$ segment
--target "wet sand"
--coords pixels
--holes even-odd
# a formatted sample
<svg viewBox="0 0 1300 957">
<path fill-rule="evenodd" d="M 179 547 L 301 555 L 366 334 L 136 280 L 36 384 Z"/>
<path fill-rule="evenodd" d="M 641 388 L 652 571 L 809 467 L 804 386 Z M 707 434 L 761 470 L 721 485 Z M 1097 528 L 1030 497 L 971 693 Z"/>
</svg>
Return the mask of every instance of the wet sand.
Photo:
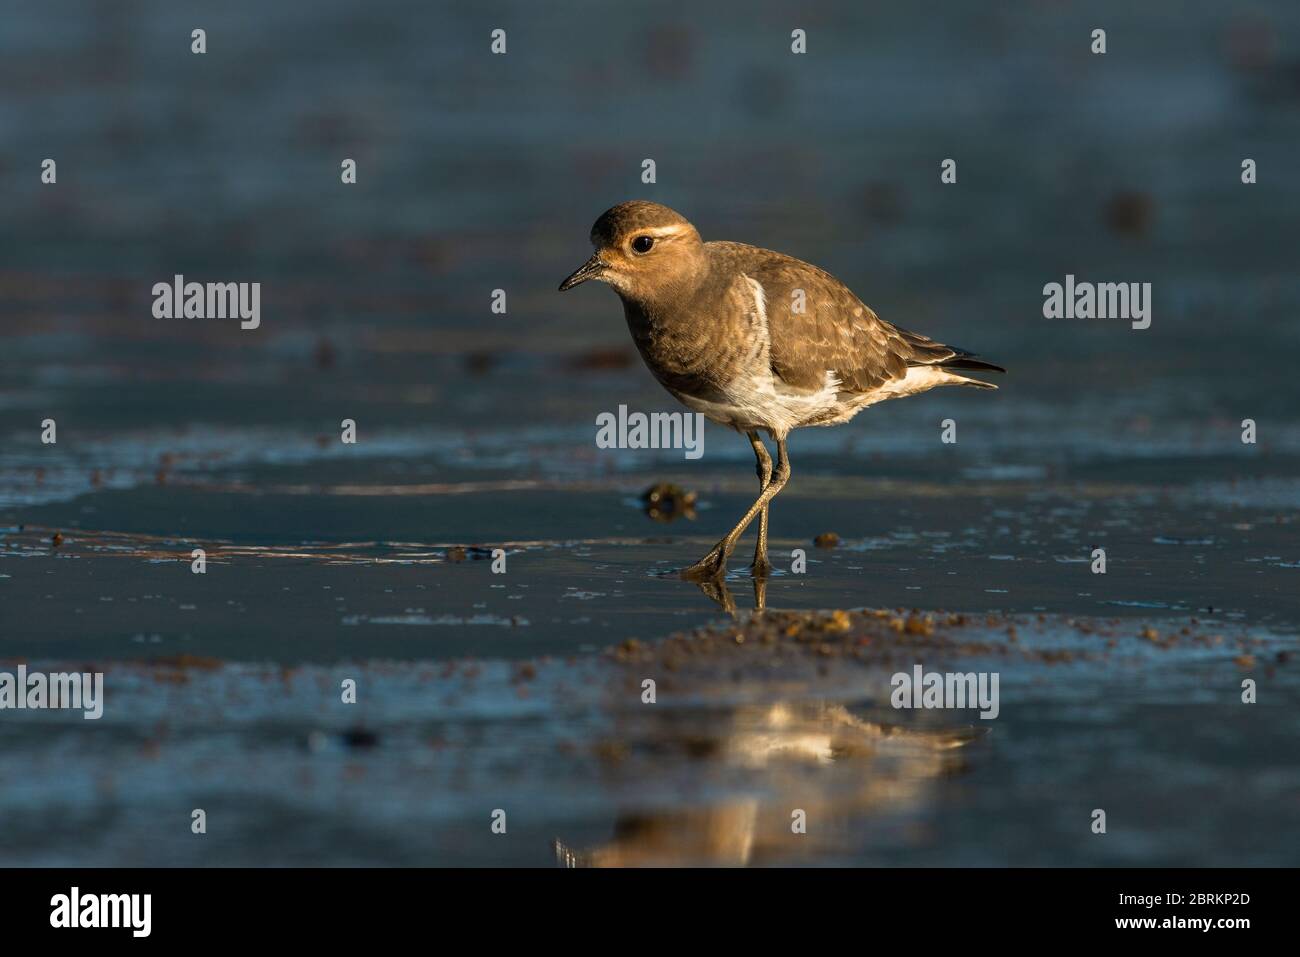
<svg viewBox="0 0 1300 957">
<path fill-rule="evenodd" d="M 21 509 L 28 520 L 77 519 L 4 530 L 0 556 L 9 663 L 106 671 L 106 716 L 94 725 L 49 711 L 3 722 L 9 863 L 270 864 L 561 864 L 576 866 L 688 864 L 1287 864 L 1298 815 L 1285 797 L 1300 781 L 1291 753 L 1299 698 L 1291 512 L 1219 501 L 1213 459 L 1187 487 L 1089 480 L 1044 487 L 1017 474 L 966 482 L 812 476 L 792 487 L 775 512 L 773 550 L 806 549 L 806 575 L 779 568 L 763 589 L 763 613 L 740 555 L 722 593 L 710 595 L 673 575 L 747 495 L 740 463 L 725 462 L 700 498 L 696 520 L 658 523 L 645 516 L 630 475 L 507 490 L 483 475 L 402 495 L 394 461 L 326 481 L 314 465 L 201 467 L 173 479 Z M 1001 714 L 897 711 L 888 701 L 890 675 L 918 664 L 930 670 L 996 671 L 1001 677 Z M 573 539 L 493 537 L 508 525 L 544 531 L 559 524 L 618 533 Z M 833 550 L 782 534 L 797 525 L 840 532 Z M 202 806 L 213 823 L 207 842 L 192 843 L 187 815 Z M 439 515 L 447 534 L 415 542 L 400 533 Z M 1088 833 L 1088 813 L 1107 808 L 1112 832 L 1104 839 Z M 1087 551 L 1098 543 L 1111 555 L 1107 575 L 1091 574 Z M 807 834 L 791 835 L 788 816 L 797 807 L 812 820 Z M 1260 704 L 1240 704 L 1242 678 L 1258 681 Z M 340 681 L 358 681 L 358 704 L 341 704 Z M 507 836 L 491 834 L 489 813 L 507 810 Z M 207 574 L 190 572 L 190 550 L 207 549 Z M 311 532 L 312 515 L 328 516 L 333 539 Z M 659 686 L 655 705 L 640 701 L 645 677 Z M 491 572 L 494 547 L 507 552 L 506 574 Z M 829 612 L 890 603 L 879 613 Z M 85 526 L 107 514 L 116 530 Z"/>
<path fill-rule="evenodd" d="M 823 864 L 1210 864 L 1229 856 L 1241 864 L 1284 865 L 1292 852 L 1278 836 L 1295 832 L 1296 808 L 1276 799 L 1296 785 L 1296 767 L 1281 757 L 1296 731 L 1294 640 L 1195 619 L 1164 620 L 1162 632 L 1129 619 L 927 615 L 892 610 L 810 613 L 769 611 L 647 643 L 630 640 L 596 654 L 511 662 L 471 658 L 293 666 L 234 664 L 190 655 L 108 665 L 106 714 L 89 734 L 79 720 L 29 712 L 5 723 L 7 764 L 23 776 L 6 784 L 10 863 L 230 864 L 549 864 L 592 866 Z M 1001 674 L 1002 712 L 987 722 L 975 712 L 899 710 L 890 706 L 890 674 L 915 662 L 934 670 L 988 669 Z M 1254 676 L 1269 691 L 1255 707 L 1236 700 L 1242 675 Z M 201 842 L 186 830 L 190 807 L 205 809 L 211 831 Z M 1108 809 L 1108 836 L 1088 833 L 1093 807 Z M 349 677 L 359 684 L 358 704 L 341 706 L 337 689 Z M 506 834 L 492 834 L 490 815 L 505 810 Z M 806 814 L 807 833 L 791 833 L 791 814 Z M 656 702 L 642 698 L 645 677 L 656 679 Z"/>
</svg>

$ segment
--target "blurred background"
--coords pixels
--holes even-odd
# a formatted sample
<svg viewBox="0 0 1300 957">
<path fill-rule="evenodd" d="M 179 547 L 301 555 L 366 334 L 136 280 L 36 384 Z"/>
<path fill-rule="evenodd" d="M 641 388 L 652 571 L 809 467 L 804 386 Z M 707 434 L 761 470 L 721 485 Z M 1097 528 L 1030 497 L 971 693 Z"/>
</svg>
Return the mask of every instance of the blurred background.
<svg viewBox="0 0 1300 957">
<path fill-rule="evenodd" d="M 647 197 L 682 211 L 704 235 L 778 249 L 831 270 L 885 319 L 986 356 L 1010 369 L 997 394 L 949 389 L 872 409 L 846 427 L 798 432 L 791 444 L 796 477 L 773 508 L 774 550 L 809 549 L 810 574 L 774 578 L 767 603 L 802 610 L 876 605 L 1075 617 L 1196 615 L 1287 637 L 1300 622 L 1295 516 L 1300 499 L 1294 165 L 1300 130 L 1300 7 L 1290 3 L 880 4 L 750 2 L 713 4 L 232 2 L 10 0 L 0 45 L 0 659 L 309 667 L 577 656 L 715 621 L 716 603 L 661 574 L 699 557 L 755 494 L 748 443 L 710 424 L 702 456 L 595 448 L 595 417 L 603 411 L 677 409 L 639 362 L 612 292 L 591 286 L 560 296 L 556 284 L 588 257 L 591 221 L 620 200 Z M 205 704 L 122 697 L 114 743 L 44 715 L 13 725 L 0 772 L 9 829 L 0 854 L 14 862 L 101 862 L 212 862 L 186 843 L 157 837 L 158 810 L 247 775 L 249 752 L 284 747 L 257 778 L 267 790 L 228 798 L 243 829 L 214 841 L 219 862 L 539 862 L 559 825 L 536 821 L 538 841 L 506 850 L 411 838 L 411 820 L 462 821 L 502 783 L 499 761 L 520 762 L 523 792 L 549 796 L 594 843 L 624 797 L 581 811 L 538 758 L 568 733 L 552 708 L 502 732 L 512 758 L 463 744 L 461 792 L 414 780 L 402 750 L 368 752 L 387 772 L 390 817 L 366 833 L 345 788 L 302 827 L 301 778 L 325 758 L 300 743 L 362 722 L 377 740 L 454 720 L 411 690 L 392 689 L 388 715 L 276 717 L 213 742 L 232 706 L 224 689 Z M 1047 805 L 1062 784 L 1040 764 L 1046 755 L 1155 768 L 1146 737 L 1106 738 L 1123 723 L 1105 709 L 1081 719 L 1089 746 L 1062 731 L 999 758 L 943 815 L 901 800 L 914 825 L 881 851 L 872 830 L 842 851 L 853 863 L 1086 861 Z M 1229 735 L 1183 766 L 1226 817 L 1128 845 L 1135 863 L 1275 862 L 1277 832 L 1298 818 L 1266 747 L 1242 759 Z M 151 286 L 180 272 L 190 281 L 261 282 L 262 322 L 153 319 Z M 1153 324 L 1042 318 L 1044 283 L 1151 282 Z M 694 514 L 666 524 L 644 515 L 638 495 L 660 481 L 697 494 Z M 965 826 L 991 812 L 1038 823 L 1018 840 Z M 496 722 L 516 698 L 508 683 L 460 722 Z M 75 813 L 67 842 L 42 836 L 46 813 Z M 1255 795 L 1218 765 L 1240 760 L 1267 786 Z M 498 544 L 511 554 L 504 581 L 476 559 Z M 1119 794 L 1149 804 L 1156 778 L 1124 781 Z M 208 575 L 187 574 L 191 547 L 209 549 Z M 1086 574 L 1096 546 L 1108 548 L 1108 576 Z M 337 856 L 317 849 L 323 828 L 340 831 Z M 834 531 L 843 547 L 814 551 L 813 535 Z M 939 443 L 941 419 L 957 420 L 957 445 Z M 357 421 L 358 444 L 338 442 L 342 419 Z M 57 446 L 39 442 L 43 419 L 57 420 Z M 939 182 L 943 159 L 957 160 L 957 185 Z M 1258 445 L 1242 445 L 1242 419 L 1257 421 Z M 207 54 L 190 53 L 192 29 L 207 30 Z M 1258 163 L 1258 184 L 1241 184 L 1242 159 Z M 1106 55 L 1090 53 L 1092 29 L 1106 29 Z M 57 160 L 57 185 L 40 182 L 44 158 Z M 807 31 L 807 54 L 790 53 L 793 29 Z M 339 182 L 345 158 L 357 160 L 357 184 Z M 492 290 L 507 291 L 507 314 L 490 312 Z M 506 30 L 507 54 L 489 52 L 495 28 Z M 657 183 L 640 182 L 645 158 L 656 161 Z"/>
</svg>

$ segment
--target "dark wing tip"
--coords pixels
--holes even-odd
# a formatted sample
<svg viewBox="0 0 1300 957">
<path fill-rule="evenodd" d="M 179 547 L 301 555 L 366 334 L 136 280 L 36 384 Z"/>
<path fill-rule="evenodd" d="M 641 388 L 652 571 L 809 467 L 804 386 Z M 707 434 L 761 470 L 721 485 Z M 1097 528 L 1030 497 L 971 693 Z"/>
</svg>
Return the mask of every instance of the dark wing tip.
<svg viewBox="0 0 1300 957">
<path fill-rule="evenodd" d="M 1005 373 L 1006 369 L 995 364 L 971 355 L 960 355 L 941 361 L 935 364 L 940 368 Z"/>
</svg>

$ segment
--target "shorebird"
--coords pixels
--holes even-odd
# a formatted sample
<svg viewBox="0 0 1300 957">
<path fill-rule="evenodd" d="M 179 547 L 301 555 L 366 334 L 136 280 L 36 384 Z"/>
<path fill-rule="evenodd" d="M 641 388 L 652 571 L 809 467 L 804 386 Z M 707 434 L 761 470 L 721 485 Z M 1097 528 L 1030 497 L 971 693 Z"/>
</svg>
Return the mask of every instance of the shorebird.
<svg viewBox="0 0 1300 957">
<path fill-rule="evenodd" d="M 648 368 L 667 391 L 693 411 L 747 435 L 756 456 L 761 493 L 739 522 L 704 558 L 682 571 L 682 577 L 700 582 L 722 579 L 735 543 L 757 516 L 760 522 L 751 571 L 757 579 L 771 571 L 767 555 L 769 504 L 791 478 L 787 439 L 793 429 L 844 423 L 869 405 L 951 384 L 993 389 L 997 386 L 962 374 L 967 371 L 1004 372 L 1002 368 L 960 348 L 945 345 L 882 320 L 837 278 L 813 265 L 775 251 L 727 241 L 704 242 L 693 225 L 676 211 L 651 201 L 625 201 L 598 217 L 589 236 L 596 253 L 558 286 L 561 292 L 592 279 L 609 284 L 621 298 L 630 332 Z M 777 455 L 775 468 L 759 431 L 774 439 Z"/>
</svg>

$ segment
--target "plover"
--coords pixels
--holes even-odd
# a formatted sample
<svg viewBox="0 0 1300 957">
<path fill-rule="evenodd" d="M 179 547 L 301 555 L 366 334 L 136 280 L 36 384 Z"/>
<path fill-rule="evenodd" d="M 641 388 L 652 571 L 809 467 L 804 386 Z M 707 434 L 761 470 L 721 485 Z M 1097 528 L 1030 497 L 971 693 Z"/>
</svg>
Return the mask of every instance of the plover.
<svg viewBox="0 0 1300 957">
<path fill-rule="evenodd" d="M 791 478 L 787 438 L 794 428 L 840 424 L 876 402 L 922 393 L 937 386 L 962 385 L 995 390 L 995 385 L 961 374 L 968 371 L 1006 371 L 965 350 L 940 343 L 882 320 L 834 276 L 814 266 L 774 251 L 728 241 L 703 242 L 695 227 L 676 211 L 651 201 L 626 201 L 599 216 L 589 236 L 596 253 L 558 287 L 562 292 L 591 279 L 609 283 L 621 298 L 630 332 L 649 370 L 670 393 L 690 409 L 747 435 L 756 456 L 761 493 L 739 522 L 703 559 L 681 572 L 684 578 L 707 582 L 724 576 L 730 551 L 756 516 L 760 520 L 752 571 L 757 577 L 767 574 L 768 506 Z M 767 432 L 776 443 L 775 469 L 759 431 Z"/>
</svg>

